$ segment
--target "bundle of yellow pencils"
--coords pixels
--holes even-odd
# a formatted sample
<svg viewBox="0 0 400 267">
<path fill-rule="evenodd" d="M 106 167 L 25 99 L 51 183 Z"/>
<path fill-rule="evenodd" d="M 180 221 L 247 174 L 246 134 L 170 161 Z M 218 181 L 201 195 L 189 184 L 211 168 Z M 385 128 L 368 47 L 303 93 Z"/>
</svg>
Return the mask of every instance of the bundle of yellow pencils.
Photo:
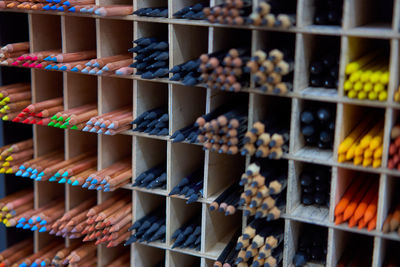
<svg viewBox="0 0 400 267">
<path fill-rule="evenodd" d="M 344 90 L 349 98 L 357 98 L 361 100 L 367 99 L 372 100 L 386 101 L 388 93 L 387 88 L 390 77 L 387 60 L 382 59 L 382 54 L 378 51 L 365 54 L 353 61 L 347 64 L 345 72 L 346 74 L 346 79 L 344 83 Z"/>
<path fill-rule="evenodd" d="M 341 163 L 347 161 L 353 161 L 353 165 L 362 165 L 364 167 L 372 166 L 373 168 L 377 168 L 381 166 L 381 162 L 383 150 L 383 134 L 384 130 L 383 128 L 384 122 L 380 121 L 371 127 L 371 118 L 365 119 L 355 127 L 339 146 L 338 153 L 338 162 Z"/>
<path fill-rule="evenodd" d="M 0 87 L 0 117 L 5 121 L 11 120 L 17 117 L 19 113 L 23 108 L 31 103 L 31 98 L 30 83 L 17 83 Z"/>
<path fill-rule="evenodd" d="M 4 146 L 0 148 L 0 173 L 4 173 L 9 174 L 16 173 L 20 164 L 25 161 L 29 160 L 33 158 L 33 142 L 32 138 L 27 140 L 23 141 L 17 143 Z"/>
</svg>

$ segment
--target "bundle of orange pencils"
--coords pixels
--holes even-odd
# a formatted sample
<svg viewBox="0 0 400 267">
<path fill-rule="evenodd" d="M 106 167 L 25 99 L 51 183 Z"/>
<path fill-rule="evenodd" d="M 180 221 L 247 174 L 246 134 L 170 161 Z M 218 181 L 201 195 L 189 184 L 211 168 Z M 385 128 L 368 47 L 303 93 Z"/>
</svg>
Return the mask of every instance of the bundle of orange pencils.
<svg viewBox="0 0 400 267">
<path fill-rule="evenodd" d="M 33 199 L 34 195 L 31 189 L 27 189 L 15 193 L 8 196 L 0 200 L 0 220 L 7 226 L 11 226 L 8 221 L 16 218 L 27 211 L 33 209 Z"/>
<path fill-rule="evenodd" d="M 34 239 L 30 238 L 15 244 L 9 247 L 0 253 L 0 267 L 12 266 L 26 257 L 27 257 L 33 253 L 33 240 Z"/>
<path fill-rule="evenodd" d="M 0 148 L 0 163 L 1 167 L 0 169 L 0 173 L 4 173 L 9 174 L 16 173 L 20 164 L 25 161 L 33 159 L 33 139 L 29 139 L 17 143 L 4 146 Z"/>
<path fill-rule="evenodd" d="M 86 126 L 81 131 L 87 131 L 100 134 L 110 135 L 114 135 L 132 128 L 131 123 L 133 117 L 132 108 L 131 106 L 127 106 L 101 115 L 99 115 L 91 118 L 86 122 Z"/>
<path fill-rule="evenodd" d="M 11 120 L 15 118 L 19 113 L 22 109 L 31 103 L 31 93 L 30 88 L 31 90 L 30 84 L 26 83 L 16 83 L 18 84 L 13 84 L 0 87 L 0 117 L 5 121 Z"/>
<path fill-rule="evenodd" d="M 50 116 L 51 116 L 63 110 L 63 97 L 58 97 L 60 98 L 55 98 L 27 105 L 26 104 L 24 109 L 11 121 L 15 122 L 19 122 L 27 124 L 47 125 L 50 121 Z"/>
<path fill-rule="evenodd" d="M 397 124 L 392 127 L 391 134 L 391 139 L 389 149 L 389 153 L 388 168 L 391 169 L 395 169 L 400 170 L 400 124 Z"/>
<path fill-rule="evenodd" d="M 394 209 L 390 211 L 385 220 L 383 225 L 382 230 L 384 233 L 395 232 L 397 232 L 400 236 L 400 202 L 399 200 L 397 204 L 396 204 Z"/>
<path fill-rule="evenodd" d="M 352 181 L 338 203 L 335 208 L 335 224 L 337 225 L 347 221 L 350 228 L 358 225 L 359 230 L 367 226 L 368 231 L 372 231 L 376 228 L 377 216 L 377 212 L 379 183 L 377 179 L 373 178 L 358 177 Z"/>
</svg>

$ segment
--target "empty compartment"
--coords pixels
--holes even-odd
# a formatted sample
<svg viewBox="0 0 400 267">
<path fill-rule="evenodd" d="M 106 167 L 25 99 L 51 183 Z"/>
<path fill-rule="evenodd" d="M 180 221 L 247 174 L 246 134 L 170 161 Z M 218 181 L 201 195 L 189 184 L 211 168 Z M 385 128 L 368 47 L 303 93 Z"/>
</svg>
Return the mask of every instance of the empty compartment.
<svg viewBox="0 0 400 267">
<path fill-rule="evenodd" d="M 30 50 L 32 52 L 37 52 L 50 50 L 61 49 L 62 44 L 61 39 L 61 19 L 59 16 L 38 14 L 32 14 L 31 19 L 31 25 L 30 25 L 32 29 L 42 29 L 40 30 L 32 31 L 32 36 L 30 36 L 31 45 Z"/>
<path fill-rule="evenodd" d="M 174 267 L 187 266 L 191 266 L 196 267 L 200 266 L 200 257 L 184 254 L 179 252 L 171 251 L 169 253 L 169 266 Z"/>
<path fill-rule="evenodd" d="M 167 41 L 168 39 L 168 25 L 166 24 L 161 23 L 145 22 L 137 22 L 138 24 L 137 28 L 136 39 L 138 39 L 144 37 L 154 37 L 158 39 L 160 41 Z"/>
<path fill-rule="evenodd" d="M 134 140 L 135 151 L 134 160 L 134 183 L 137 183 L 136 178 L 141 177 L 145 179 L 151 179 L 146 181 L 142 180 L 139 185 L 138 183 L 136 189 L 143 190 L 155 190 L 152 192 L 167 195 L 167 181 L 165 181 L 161 184 L 153 188 L 149 186 L 154 179 L 156 179 L 164 174 L 166 171 L 155 172 L 153 177 L 151 178 L 150 177 L 146 178 L 143 174 L 153 168 L 166 168 L 167 164 L 167 156 L 166 152 L 167 148 L 167 143 L 164 141 L 151 139 L 140 137 L 136 137 Z"/>
<path fill-rule="evenodd" d="M 98 163 L 101 169 L 103 169 L 109 166 L 118 161 L 131 156 L 132 150 L 132 137 L 124 135 L 117 135 L 115 136 L 101 136 L 100 140 L 100 148 L 98 153 L 102 155 Z"/>
<path fill-rule="evenodd" d="M 348 15 L 344 17 L 344 27 L 349 28 L 360 27 L 369 29 L 380 30 L 384 29 L 387 30 L 391 30 L 392 26 L 392 22 L 394 11 L 394 0 L 385 0 L 378 3 L 375 1 L 355 0 L 357 1 L 346 2 L 345 5 L 345 14 Z"/>
<path fill-rule="evenodd" d="M 298 49 L 302 53 L 299 53 L 299 62 L 298 74 L 299 80 L 296 88 L 305 94 L 320 96 L 332 97 L 337 95 L 337 91 L 339 79 L 340 44 L 340 37 L 332 36 L 324 36 L 303 34 L 303 35 L 299 36 L 300 42 Z"/>
<path fill-rule="evenodd" d="M 75 52 L 91 50 L 96 50 L 96 26 L 95 21 L 91 18 L 79 17 L 67 16 L 64 18 L 65 36 L 65 41 L 64 52 L 70 53 Z"/>
<path fill-rule="evenodd" d="M 338 176 L 333 206 L 334 204 L 335 226 L 340 224 L 342 229 L 361 230 L 376 231 L 378 210 L 379 188 L 380 181 L 378 175 L 355 171 L 347 169 L 338 168 Z"/>
<path fill-rule="evenodd" d="M 383 233 L 388 235 L 390 237 L 398 239 L 400 236 L 400 227 L 399 229 L 400 219 L 399 217 L 400 213 L 400 202 L 398 198 L 396 193 L 400 187 L 400 181 L 396 178 L 389 175 L 386 179 L 386 183 L 384 187 L 384 191 L 382 195 L 383 199 L 381 208 L 383 209 L 382 212 L 383 216 L 382 227 L 381 229 Z"/>
<path fill-rule="evenodd" d="M 400 249 L 400 243 L 395 241 L 390 240 L 386 240 L 384 239 L 382 243 L 383 248 L 382 253 L 380 257 L 381 262 L 378 263 L 379 265 L 384 264 L 381 266 L 399 266 L 400 264 L 400 260 L 398 256 L 398 252 Z"/>
<path fill-rule="evenodd" d="M 166 266 L 165 265 L 165 258 L 166 250 L 161 249 L 148 246 L 137 243 L 136 242 L 133 246 L 133 252 L 131 256 L 133 260 L 133 265 L 131 266 L 140 267 Z"/>
<path fill-rule="evenodd" d="M 95 77 L 78 74 L 72 73 L 66 73 L 66 84 L 64 96 L 64 106 L 66 109 L 70 109 L 81 106 L 87 104 L 97 104 L 97 78 Z"/>
<path fill-rule="evenodd" d="M 384 123 L 385 121 L 384 110 L 376 108 L 369 108 L 351 105 L 343 105 L 343 117 L 348 119 L 343 121 L 339 133 L 339 143 L 337 161 L 340 163 L 346 162 L 358 166 L 379 168 L 381 165 L 383 151 Z"/>
<path fill-rule="evenodd" d="M 316 25 L 320 25 L 339 26 L 339 28 L 342 24 L 343 6 L 343 0 L 330 1 L 318 0 L 308 0 L 303 2 L 303 12 L 302 17 L 303 21 L 303 25 L 307 26 L 311 24 Z"/>
<path fill-rule="evenodd" d="M 251 36 L 251 31 L 246 30 L 221 28 L 215 27 L 217 28 L 213 28 L 213 36 L 212 51 L 214 52 L 222 50 L 227 50 L 231 48 L 247 47 L 250 48 Z"/>
<path fill-rule="evenodd" d="M 101 102 L 102 106 L 99 113 L 104 114 L 123 107 L 132 105 L 133 84 L 132 80 L 115 78 L 109 77 L 102 77 L 101 82 Z"/>
<path fill-rule="evenodd" d="M 298 217 L 305 218 L 314 222 L 324 223 L 328 223 L 329 219 L 329 207 L 331 183 L 331 167 L 311 164 L 306 164 L 298 162 L 294 162 L 294 173 L 295 179 L 292 180 L 290 191 L 292 210 L 291 215 Z"/>
<path fill-rule="evenodd" d="M 97 47 L 97 51 L 101 54 L 96 55 L 99 57 L 105 57 L 123 54 L 128 54 L 128 49 L 132 47 L 133 29 L 133 25 L 131 21 L 119 20 L 100 20 L 98 29 L 99 33 L 98 40 L 102 40 L 99 43 L 99 47 Z"/>
<path fill-rule="evenodd" d="M 63 95 L 63 77 L 62 73 L 55 72 L 51 72 L 39 70 L 34 70 L 32 73 L 32 89 L 35 93 L 33 96 L 33 102 L 35 103 L 55 98 L 62 97 Z"/>
</svg>

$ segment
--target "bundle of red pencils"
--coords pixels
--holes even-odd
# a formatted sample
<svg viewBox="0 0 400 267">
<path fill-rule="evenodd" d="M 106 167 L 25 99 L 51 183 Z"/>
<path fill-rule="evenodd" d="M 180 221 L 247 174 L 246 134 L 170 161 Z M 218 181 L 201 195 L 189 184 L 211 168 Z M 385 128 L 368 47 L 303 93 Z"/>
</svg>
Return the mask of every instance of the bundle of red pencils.
<svg viewBox="0 0 400 267">
<path fill-rule="evenodd" d="M 6 226 L 10 227 L 11 225 L 8 221 L 16 218 L 27 211 L 33 209 L 33 193 L 31 189 L 26 189 L 9 195 L 2 199 L 0 199 L 0 219 Z"/>
<path fill-rule="evenodd" d="M 101 75 L 109 75 L 114 73 L 121 68 L 125 67 L 129 67 L 130 64 L 132 64 L 133 60 L 132 56 L 129 54 L 123 54 L 101 58 L 97 58 L 93 59 L 86 63 L 75 66 L 71 71 L 76 72 L 81 72 L 86 74 Z"/>
<path fill-rule="evenodd" d="M 127 106 L 122 108 L 100 115 L 91 118 L 86 122 L 86 126 L 81 131 L 87 131 L 100 134 L 113 135 L 123 132 L 132 128 L 131 123 L 133 119 L 132 106 Z"/>
<path fill-rule="evenodd" d="M 22 109 L 31 103 L 31 93 L 30 88 L 31 90 L 30 84 L 26 83 L 16 83 L 18 84 L 13 84 L 0 87 L 0 117 L 5 121 L 12 120 L 17 117 L 17 116 Z"/>
<path fill-rule="evenodd" d="M 23 259 L 27 257 L 33 253 L 33 240 L 34 239 L 30 238 L 15 244 L 2 251 L 0 254 L 0 267 L 13 266 Z"/>
<path fill-rule="evenodd" d="M 20 43 L 12 43 L 2 47 L 0 53 L 0 65 L 10 65 L 17 60 L 17 58 L 25 54 L 29 53 L 29 42 L 22 42 Z M 1 1 L 0 3 L 0 9 L 1 7 Z"/>
<path fill-rule="evenodd" d="M 1 166 L 0 173 L 8 173 L 6 174 L 16 173 L 18 170 L 18 166 L 23 162 L 29 160 L 33 158 L 33 142 L 32 138 L 27 140 L 23 141 L 17 143 L 4 146 L 0 148 L 0 164 Z"/>
<path fill-rule="evenodd" d="M 366 226 L 369 232 L 376 228 L 377 216 L 377 212 L 379 183 L 377 179 L 368 177 L 356 177 L 350 184 L 338 203 L 335 208 L 335 224 L 337 225 L 347 221 L 349 227 L 353 227 L 357 225 L 360 230 Z"/>
<path fill-rule="evenodd" d="M 389 153 L 388 168 L 391 169 L 395 169 L 400 170 L 400 124 L 397 124 L 392 127 L 391 134 L 391 140 L 389 148 Z"/>
<path fill-rule="evenodd" d="M 88 224 L 82 232 L 86 235 L 83 240 L 84 242 L 97 240 L 95 244 L 107 244 L 107 247 L 114 247 L 122 243 L 128 239 L 130 235 L 128 230 L 132 220 L 132 213 L 131 215 L 132 207 L 131 198 L 129 194 L 119 194 L 110 198 L 101 204 L 91 208 L 86 214 L 87 218 L 86 223 Z"/>
<path fill-rule="evenodd" d="M 397 201 L 397 203 L 394 207 L 388 214 L 385 220 L 383 225 L 382 230 L 384 233 L 395 232 L 397 232 L 400 236 L 400 201 Z"/>
<path fill-rule="evenodd" d="M 56 98 L 47 100 L 32 104 L 30 104 L 23 109 L 12 121 L 15 122 L 19 122 L 27 124 L 47 125 L 50 121 L 50 116 L 51 116 L 63 110 L 63 97 Z"/>
</svg>

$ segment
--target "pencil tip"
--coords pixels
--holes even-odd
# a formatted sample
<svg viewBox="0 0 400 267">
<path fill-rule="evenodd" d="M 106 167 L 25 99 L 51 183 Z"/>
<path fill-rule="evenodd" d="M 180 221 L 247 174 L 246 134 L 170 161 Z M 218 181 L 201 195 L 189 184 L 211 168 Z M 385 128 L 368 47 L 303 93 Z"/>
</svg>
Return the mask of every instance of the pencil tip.
<svg viewBox="0 0 400 267">
<path fill-rule="evenodd" d="M 67 67 L 65 66 L 63 66 L 59 68 L 59 70 L 64 71 L 68 70 L 67 69 Z"/>
<path fill-rule="evenodd" d="M 18 170 L 16 174 L 14 175 L 18 176 L 21 176 L 22 174 L 22 170 Z"/>
<path fill-rule="evenodd" d="M 53 177 L 52 176 L 49 180 L 49 182 L 52 182 L 57 181 L 57 178 Z"/>
<path fill-rule="evenodd" d="M 79 182 L 78 181 L 74 181 L 72 184 L 72 186 L 78 186 L 79 184 Z"/>
<path fill-rule="evenodd" d="M 46 220 L 42 220 L 40 223 L 40 225 L 44 226 L 45 224 L 46 226 L 47 222 Z"/>
<path fill-rule="evenodd" d="M 32 227 L 31 230 L 32 231 L 34 231 L 38 230 L 38 227 L 36 225 Z"/>
<path fill-rule="evenodd" d="M 40 176 L 40 177 L 45 175 L 45 174 L 43 171 L 37 175 Z"/>
<path fill-rule="evenodd" d="M 80 70 L 76 67 L 75 67 L 70 70 L 73 72 L 78 72 Z"/>
<path fill-rule="evenodd" d="M 59 180 L 58 183 L 61 183 L 59 184 L 64 183 L 66 182 L 66 178 L 63 178 Z"/>
<path fill-rule="evenodd" d="M 46 232 L 47 228 L 43 226 L 39 231 L 39 232 L 43 233 L 41 232 Z"/>
<path fill-rule="evenodd" d="M 96 62 L 91 66 L 99 68 L 100 66 L 98 62 Z"/>
<path fill-rule="evenodd" d="M 22 223 L 18 223 L 16 226 L 16 228 L 22 228 L 23 226 L 23 224 Z"/>
<path fill-rule="evenodd" d="M 58 8 L 56 9 L 59 11 L 65 11 L 63 7 L 61 6 Z"/>
<path fill-rule="evenodd" d="M 34 179 L 38 177 L 37 176 L 36 174 L 32 174 L 30 177 L 30 179 Z"/>
<path fill-rule="evenodd" d="M 49 56 L 45 58 L 44 61 L 51 61 L 52 57 L 50 56 Z M 47 4 L 45 7 L 43 7 L 44 10 L 47 6 L 49 9 L 49 7 Z M 48 9 L 47 8 L 47 10 L 48 10 Z"/>
<path fill-rule="evenodd" d="M 96 128 L 93 127 L 89 132 L 96 132 Z"/>
<path fill-rule="evenodd" d="M 76 12 L 76 8 L 75 7 L 71 7 L 68 11 L 72 12 Z"/>
<path fill-rule="evenodd" d="M 52 66 L 51 65 L 47 65 L 45 68 L 45 70 L 51 70 Z"/>
<path fill-rule="evenodd" d="M 101 130 L 97 131 L 97 134 L 102 134 L 103 133 L 103 129 L 99 129 Z"/>
</svg>

